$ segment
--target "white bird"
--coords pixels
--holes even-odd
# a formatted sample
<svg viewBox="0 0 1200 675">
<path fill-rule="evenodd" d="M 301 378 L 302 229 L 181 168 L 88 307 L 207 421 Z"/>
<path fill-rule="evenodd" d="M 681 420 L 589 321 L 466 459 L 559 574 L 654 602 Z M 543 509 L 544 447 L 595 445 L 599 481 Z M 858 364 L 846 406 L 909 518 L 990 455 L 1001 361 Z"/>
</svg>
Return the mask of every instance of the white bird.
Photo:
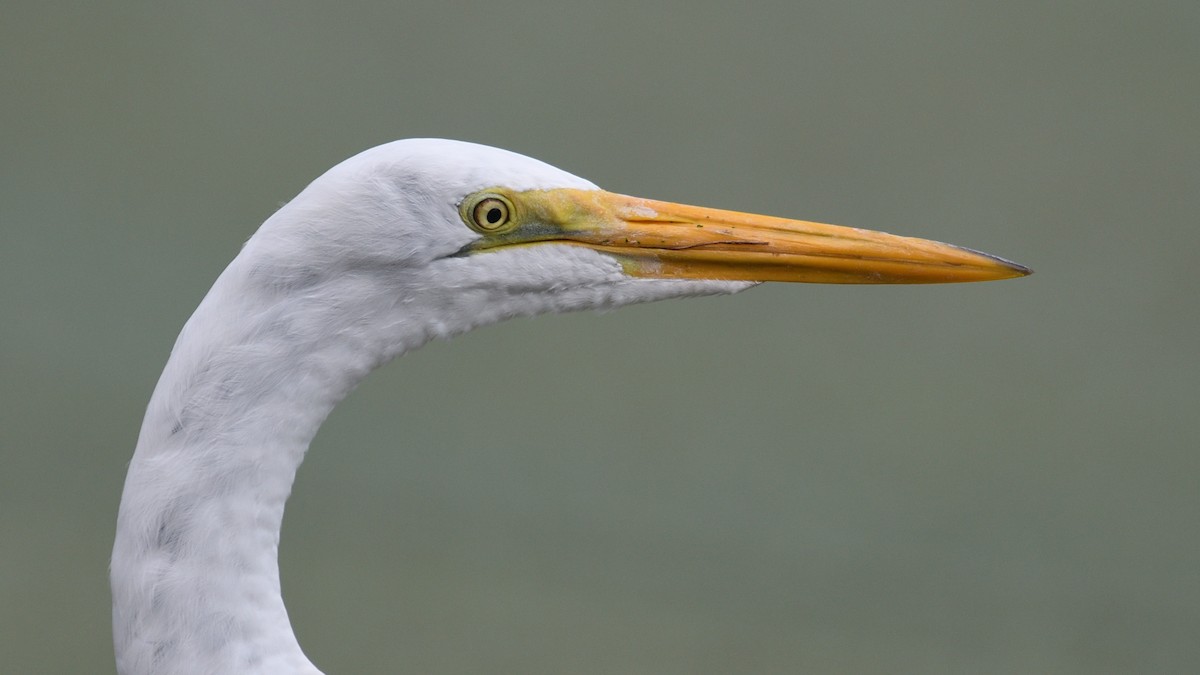
<svg viewBox="0 0 1200 675">
<path fill-rule="evenodd" d="M 414 139 L 385 144 L 352 157 L 325 173 L 263 224 L 219 278 L 182 330 L 151 398 L 124 486 L 111 565 L 115 654 L 121 675 L 208 673 L 319 673 L 296 642 L 281 595 L 277 551 L 285 502 L 310 441 L 329 412 L 374 368 L 429 341 L 512 317 L 616 306 L 668 298 L 738 292 L 759 282 L 906 283 L 976 281 L 1024 276 L 1029 270 L 995 257 L 950 245 L 862 230 L 639 199 L 603 191 L 590 182 L 525 156 L 479 145 L 444 140 Z"/>
</svg>

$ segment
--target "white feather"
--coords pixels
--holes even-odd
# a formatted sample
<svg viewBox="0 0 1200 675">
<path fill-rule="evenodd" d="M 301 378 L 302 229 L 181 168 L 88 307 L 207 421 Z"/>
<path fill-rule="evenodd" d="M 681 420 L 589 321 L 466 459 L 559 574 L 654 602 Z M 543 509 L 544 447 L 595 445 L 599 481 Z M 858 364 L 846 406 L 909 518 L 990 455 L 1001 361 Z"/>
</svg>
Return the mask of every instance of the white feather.
<svg viewBox="0 0 1200 675">
<path fill-rule="evenodd" d="M 750 283 L 633 279 L 613 259 L 586 248 L 547 244 L 460 257 L 452 255 L 480 236 L 462 224 L 456 207 L 466 195 L 487 187 L 597 189 L 591 183 L 533 159 L 494 148 L 446 140 L 422 139 L 393 142 L 364 152 L 332 168 L 266 221 L 219 278 L 183 329 L 151 399 L 124 487 L 111 566 L 115 650 L 121 675 L 160 673 L 318 673 L 297 645 L 280 592 L 277 553 L 283 510 L 297 469 L 313 436 L 329 412 L 372 369 L 430 340 L 513 317 L 616 306 L 674 297 L 734 292 Z"/>
</svg>

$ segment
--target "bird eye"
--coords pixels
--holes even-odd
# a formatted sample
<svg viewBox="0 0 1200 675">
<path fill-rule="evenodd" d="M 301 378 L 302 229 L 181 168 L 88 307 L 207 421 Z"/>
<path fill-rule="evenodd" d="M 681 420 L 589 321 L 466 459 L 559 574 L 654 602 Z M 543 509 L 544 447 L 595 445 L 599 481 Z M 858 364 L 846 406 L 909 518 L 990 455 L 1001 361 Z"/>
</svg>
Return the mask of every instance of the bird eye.
<svg viewBox="0 0 1200 675">
<path fill-rule="evenodd" d="M 478 201 L 471 210 L 471 220 L 473 225 L 482 232 L 495 232 L 508 224 L 511 218 L 512 210 L 510 203 L 506 200 L 498 196 L 489 195 Z"/>
</svg>

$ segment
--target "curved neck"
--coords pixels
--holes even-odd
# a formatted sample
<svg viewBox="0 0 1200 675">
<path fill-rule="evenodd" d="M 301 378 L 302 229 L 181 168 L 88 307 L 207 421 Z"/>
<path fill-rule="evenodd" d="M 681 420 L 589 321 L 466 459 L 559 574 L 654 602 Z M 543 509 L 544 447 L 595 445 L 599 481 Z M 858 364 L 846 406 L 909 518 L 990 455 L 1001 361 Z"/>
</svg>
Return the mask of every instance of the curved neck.
<svg viewBox="0 0 1200 675">
<path fill-rule="evenodd" d="M 277 553 L 283 510 L 297 469 L 314 434 L 331 409 L 376 365 L 428 339 L 417 326 L 394 320 L 394 313 L 364 300 L 361 306 L 324 302 L 322 298 L 344 296 L 319 289 L 306 293 L 284 292 L 252 284 L 254 267 L 239 257 L 221 277 L 182 331 L 149 405 L 123 492 L 111 567 L 115 651 L 121 675 L 173 672 L 318 673 L 298 647 L 281 597 Z"/>
<path fill-rule="evenodd" d="M 737 291 L 747 283 L 627 279 L 616 261 L 584 248 L 516 249 L 504 256 L 445 257 L 408 269 L 404 258 L 351 255 L 357 249 L 335 246 L 326 252 L 307 218 L 315 218 L 303 203 L 303 195 L 266 222 L 220 277 L 181 332 L 149 404 L 125 484 L 111 566 L 115 652 L 121 675 L 208 673 L 317 673 L 296 642 L 281 595 L 277 557 L 282 514 L 298 467 L 321 422 L 366 374 L 381 364 L 428 341 L 518 316 L 617 306 L 663 298 Z"/>
</svg>

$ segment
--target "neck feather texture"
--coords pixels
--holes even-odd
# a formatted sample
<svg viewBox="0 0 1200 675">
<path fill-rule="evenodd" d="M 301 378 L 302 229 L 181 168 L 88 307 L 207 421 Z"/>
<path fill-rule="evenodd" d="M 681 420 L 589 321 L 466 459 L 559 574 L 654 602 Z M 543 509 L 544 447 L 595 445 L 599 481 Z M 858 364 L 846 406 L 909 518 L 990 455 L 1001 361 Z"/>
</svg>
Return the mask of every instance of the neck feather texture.
<svg viewBox="0 0 1200 675">
<path fill-rule="evenodd" d="M 328 413 L 374 366 L 429 339 L 429 330 L 409 321 L 394 321 L 398 308 L 328 301 L 332 297 L 356 297 L 356 293 L 314 288 L 309 293 L 275 292 L 253 279 L 255 271 L 244 252 L 223 274 L 183 330 L 151 400 L 129 470 L 121 505 L 111 571 L 115 651 L 121 675 L 152 673 L 318 673 L 296 643 L 281 596 L 277 552 L 284 505 L 308 445 Z M 354 283 L 353 278 L 326 283 Z"/>
</svg>

